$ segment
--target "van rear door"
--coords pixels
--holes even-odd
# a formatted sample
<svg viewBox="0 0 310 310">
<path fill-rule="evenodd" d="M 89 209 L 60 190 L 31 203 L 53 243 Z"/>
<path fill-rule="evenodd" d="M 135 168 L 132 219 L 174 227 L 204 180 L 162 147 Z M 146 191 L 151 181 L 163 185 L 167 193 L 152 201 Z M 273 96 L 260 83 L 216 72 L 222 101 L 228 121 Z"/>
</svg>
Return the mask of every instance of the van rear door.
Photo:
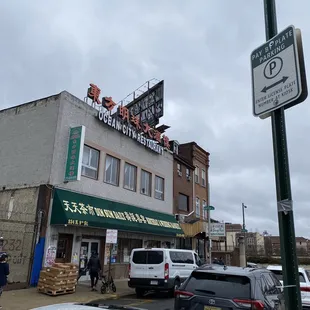
<svg viewBox="0 0 310 310">
<path fill-rule="evenodd" d="M 133 278 L 146 278 L 148 277 L 147 258 L 147 251 L 142 249 L 141 250 L 137 249 L 138 250 L 133 250 L 132 254 L 131 263 L 130 277 Z"/>
<path fill-rule="evenodd" d="M 164 279 L 165 275 L 165 254 L 163 250 L 157 249 L 153 249 L 155 250 L 148 250 L 147 253 L 147 258 L 148 278 L 151 279 Z"/>
</svg>

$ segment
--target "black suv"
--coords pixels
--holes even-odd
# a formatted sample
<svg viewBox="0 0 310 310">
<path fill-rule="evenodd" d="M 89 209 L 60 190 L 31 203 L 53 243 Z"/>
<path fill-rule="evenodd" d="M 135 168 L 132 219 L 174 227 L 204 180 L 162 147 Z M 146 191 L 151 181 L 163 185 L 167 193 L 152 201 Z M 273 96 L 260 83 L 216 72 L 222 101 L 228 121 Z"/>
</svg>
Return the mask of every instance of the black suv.
<svg viewBox="0 0 310 310">
<path fill-rule="evenodd" d="M 191 276 L 185 281 L 175 293 L 175 310 L 188 310 L 192 309 L 203 310 L 228 310 L 239 309 L 258 310 L 285 309 L 285 305 L 284 296 L 281 290 L 281 284 L 274 274 L 267 269 L 259 268 L 248 268 L 213 265 L 205 265 L 192 272 Z"/>
</svg>

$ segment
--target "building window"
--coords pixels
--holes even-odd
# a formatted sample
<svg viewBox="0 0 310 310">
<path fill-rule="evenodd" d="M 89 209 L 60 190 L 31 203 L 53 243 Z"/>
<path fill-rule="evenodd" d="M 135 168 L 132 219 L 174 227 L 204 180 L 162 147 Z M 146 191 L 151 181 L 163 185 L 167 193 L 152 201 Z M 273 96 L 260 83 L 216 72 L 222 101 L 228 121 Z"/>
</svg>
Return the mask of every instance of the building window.
<svg viewBox="0 0 310 310">
<path fill-rule="evenodd" d="M 201 178 L 202 180 L 202 186 L 206 186 L 206 173 L 204 169 L 202 169 L 201 173 L 202 172 Z"/>
<path fill-rule="evenodd" d="M 178 163 L 177 166 L 177 171 L 180 172 L 181 172 L 181 164 Z"/>
<path fill-rule="evenodd" d="M 199 217 L 200 217 L 200 200 L 197 196 L 196 198 L 196 216 Z"/>
<path fill-rule="evenodd" d="M 144 170 L 141 170 L 141 191 L 140 189 L 141 194 L 148 195 L 146 196 L 151 196 L 151 173 L 148 172 Z"/>
<path fill-rule="evenodd" d="M 199 169 L 197 166 L 195 169 L 195 182 L 198 183 L 199 183 Z"/>
<path fill-rule="evenodd" d="M 189 178 L 190 176 L 190 169 L 186 168 L 186 177 Z"/>
<path fill-rule="evenodd" d="M 158 176 L 155 176 L 155 198 L 157 199 L 164 200 L 164 179 Z"/>
<path fill-rule="evenodd" d="M 118 186 L 119 184 L 119 175 L 120 161 L 119 159 L 109 155 L 106 156 L 105 169 L 105 174 L 104 181 L 107 183 Z"/>
<path fill-rule="evenodd" d="M 99 155 L 99 151 L 90 147 L 84 145 L 83 153 L 82 166 L 82 170 L 81 172 L 83 176 L 89 177 L 95 179 L 99 178 L 98 177 L 98 173 Z"/>
<path fill-rule="evenodd" d="M 207 219 L 207 215 L 208 211 L 206 210 L 205 209 L 206 205 L 207 206 L 206 200 L 203 200 L 202 209 L 203 207 L 203 218 L 206 219 Z"/>
<path fill-rule="evenodd" d="M 124 176 L 124 188 L 132 191 L 136 191 L 136 181 L 137 171 L 137 167 L 132 165 L 128 163 L 125 163 Z"/>
<path fill-rule="evenodd" d="M 179 193 L 178 202 L 178 209 L 183 211 L 187 211 L 188 213 L 189 209 L 189 197 L 186 195 Z"/>
<path fill-rule="evenodd" d="M 143 247 L 142 240 L 138 239 L 130 239 L 120 238 L 116 241 L 118 241 L 117 248 L 115 252 L 114 253 L 116 252 L 117 254 L 115 261 L 117 263 L 129 263 L 130 261 L 130 256 L 132 249 L 139 248 Z"/>
</svg>

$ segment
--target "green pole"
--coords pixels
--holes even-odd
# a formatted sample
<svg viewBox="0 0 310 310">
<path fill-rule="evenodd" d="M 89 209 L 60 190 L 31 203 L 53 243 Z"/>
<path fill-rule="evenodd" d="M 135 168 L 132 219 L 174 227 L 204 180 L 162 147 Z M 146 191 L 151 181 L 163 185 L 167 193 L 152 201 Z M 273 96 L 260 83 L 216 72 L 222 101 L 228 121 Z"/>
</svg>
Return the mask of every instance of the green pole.
<svg viewBox="0 0 310 310">
<path fill-rule="evenodd" d="M 301 301 L 299 277 L 296 250 L 295 230 L 294 225 L 293 208 L 288 212 L 278 211 L 278 218 L 280 238 L 283 275 L 283 280 L 286 308 L 288 310 L 301 310 Z M 275 175 L 277 198 L 278 203 L 281 201 L 287 199 L 290 203 L 292 200 L 289 167 L 286 132 L 284 107 L 283 107 L 276 110 L 271 113 L 272 131 L 274 155 Z M 265 22 L 266 39 L 267 41 L 277 34 L 277 22 L 276 15 L 275 0 L 264 0 Z"/>
</svg>

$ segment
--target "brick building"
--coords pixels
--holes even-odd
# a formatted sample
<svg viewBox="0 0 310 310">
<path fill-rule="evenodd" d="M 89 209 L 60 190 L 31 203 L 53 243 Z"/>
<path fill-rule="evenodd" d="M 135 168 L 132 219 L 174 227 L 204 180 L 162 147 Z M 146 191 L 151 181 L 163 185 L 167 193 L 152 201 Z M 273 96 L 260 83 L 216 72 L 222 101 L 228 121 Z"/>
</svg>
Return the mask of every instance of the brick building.
<svg viewBox="0 0 310 310">
<path fill-rule="evenodd" d="M 189 213 L 191 214 L 186 223 L 180 224 L 183 230 L 186 238 L 184 246 L 188 248 L 190 243 L 193 250 L 194 248 L 202 258 L 206 258 L 207 222 L 207 212 L 203 208 L 208 205 L 208 184 L 209 158 L 210 154 L 196 143 L 191 141 L 190 143 L 180 144 L 178 147 L 178 153 L 174 157 L 174 195 L 175 211 L 181 214 Z M 186 201 L 188 201 L 188 208 L 185 209 L 184 205 L 180 204 L 179 199 Z M 189 198 L 185 197 L 184 192 L 188 194 Z M 179 195 L 183 193 L 183 197 Z"/>
</svg>

